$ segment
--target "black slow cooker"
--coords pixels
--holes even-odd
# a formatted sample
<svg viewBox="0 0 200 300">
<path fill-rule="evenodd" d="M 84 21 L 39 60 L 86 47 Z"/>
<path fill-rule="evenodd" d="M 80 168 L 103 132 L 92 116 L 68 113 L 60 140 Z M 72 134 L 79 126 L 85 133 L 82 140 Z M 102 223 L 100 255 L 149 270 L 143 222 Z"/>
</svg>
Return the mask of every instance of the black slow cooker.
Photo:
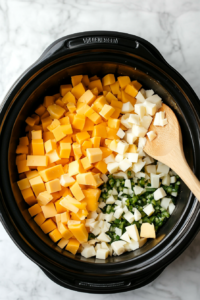
<svg viewBox="0 0 200 300">
<path fill-rule="evenodd" d="M 46 275 L 61 286 L 77 291 L 100 294 L 121 292 L 131 290 L 145 285 L 155 279 L 164 269 L 169 264 L 181 254 L 194 238 L 200 228 L 200 204 L 183 182 L 176 208 L 171 217 L 158 233 L 156 240 L 149 240 L 142 248 L 118 257 L 110 257 L 104 261 L 93 258 L 87 259 L 78 255 L 74 256 L 65 250 L 62 250 L 53 243 L 48 236 L 44 234 L 30 216 L 26 204 L 22 198 L 16 183 L 18 179 L 15 161 L 15 150 L 20 136 L 24 131 L 24 119 L 42 102 L 45 95 L 52 95 L 58 92 L 60 85 L 70 83 L 70 76 L 74 75 L 83 74 L 103 76 L 108 73 L 113 73 L 117 76 L 122 75 L 128 75 L 142 83 L 145 88 L 152 89 L 162 97 L 163 101 L 173 109 L 180 123 L 183 136 L 184 152 L 189 165 L 200 180 L 200 104 L 198 98 L 190 86 L 179 73 L 169 65 L 155 47 L 148 42 L 136 36 L 116 32 L 98 31 L 93 31 L 74 34 L 61 38 L 49 46 L 42 55 L 13 85 L 6 96 L 1 107 L 0 121 L 0 214 L 3 225 L 14 242 L 23 252 L 43 270 Z"/>
</svg>

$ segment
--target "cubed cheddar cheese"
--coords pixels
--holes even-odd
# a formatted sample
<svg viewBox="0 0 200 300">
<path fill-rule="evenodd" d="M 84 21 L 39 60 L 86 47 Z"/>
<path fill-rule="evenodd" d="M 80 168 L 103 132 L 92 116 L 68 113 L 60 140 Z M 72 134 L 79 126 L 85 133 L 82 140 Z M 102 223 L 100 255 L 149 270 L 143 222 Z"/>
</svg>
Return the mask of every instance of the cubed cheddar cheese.
<svg viewBox="0 0 200 300">
<path fill-rule="evenodd" d="M 96 211 L 98 207 L 98 200 L 100 196 L 101 192 L 101 190 L 99 189 L 86 189 L 88 190 L 83 190 L 83 192 L 85 196 L 84 202 L 85 200 L 87 203 L 87 210 L 90 211 Z"/>
<path fill-rule="evenodd" d="M 68 211 L 60 214 L 61 216 L 61 223 L 65 224 L 66 226 L 67 224 L 70 219 L 70 215 Z"/>
<path fill-rule="evenodd" d="M 89 136 L 88 132 L 80 132 L 76 134 L 76 141 L 80 144 L 82 145 L 84 141 L 88 140 L 90 138 L 90 134 Z"/>
<path fill-rule="evenodd" d="M 76 199 L 76 200 L 80 201 L 84 199 L 85 197 L 79 184 L 77 183 L 79 182 L 75 182 L 70 188 L 71 191 L 73 195 Z"/>
<path fill-rule="evenodd" d="M 27 136 L 19 138 L 19 145 L 28 146 L 29 144 L 29 140 Z"/>
<path fill-rule="evenodd" d="M 49 194 L 57 192 L 61 190 L 60 180 L 59 179 L 55 179 L 51 181 L 49 181 L 46 183 L 45 184 L 46 189 Z"/>
<path fill-rule="evenodd" d="M 29 189 L 25 189 L 21 191 L 23 197 L 26 203 L 30 206 L 31 206 L 37 203 L 37 201 L 35 197 L 31 188 L 27 188 Z"/>
<path fill-rule="evenodd" d="M 60 158 L 68 158 L 70 157 L 71 149 L 71 144 L 69 143 L 60 142 Z"/>
<path fill-rule="evenodd" d="M 71 93 L 76 97 L 74 98 L 79 99 L 85 92 L 85 88 L 81 82 L 79 84 L 72 88 Z"/>
<path fill-rule="evenodd" d="M 71 76 L 71 80 L 72 84 L 73 87 L 80 83 L 82 81 L 83 77 L 83 75 L 74 75 L 76 76 Z"/>
<path fill-rule="evenodd" d="M 40 172 L 40 176 L 41 176 L 44 182 L 45 182 L 58 178 L 62 175 L 64 174 L 64 173 L 62 165 L 57 165 L 47 169 Z"/>
<path fill-rule="evenodd" d="M 65 96 L 65 94 L 69 92 L 70 90 L 71 92 L 72 86 L 71 84 L 67 84 L 65 85 L 61 85 L 60 88 L 60 92 L 61 96 Z"/>
<path fill-rule="evenodd" d="M 46 153 L 49 153 L 57 148 L 56 141 L 54 140 L 49 140 L 45 142 L 44 145 Z"/>
<path fill-rule="evenodd" d="M 94 165 L 90 164 L 88 157 L 85 157 L 80 160 L 85 171 L 87 171 L 92 168 L 94 167 L 92 166 Z"/>
<path fill-rule="evenodd" d="M 107 119 L 109 119 L 114 112 L 115 110 L 116 109 L 111 106 L 106 104 L 105 104 L 99 114 L 104 118 Z"/>
<path fill-rule="evenodd" d="M 54 230 L 55 228 L 56 230 L 56 226 L 54 222 L 50 219 L 46 221 L 40 225 L 40 227 L 43 231 L 45 234 L 46 234 Z"/>
<path fill-rule="evenodd" d="M 90 90 L 88 90 L 79 98 L 79 102 L 82 102 L 87 104 L 90 105 L 95 101 L 96 97 Z"/>
<path fill-rule="evenodd" d="M 57 212 L 55 208 L 54 203 L 48 203 L 47 205 L 43 206 L 41 206 L 42 211 L 46 219 L 49 218 L 54 217 L 57 213 Z"/>
<path fill-rule="evenodd" d="M 30 186 L 29 180 L 26 178 L 23 179 L 17 182 L 18 185 L 20 190 L 28 189 Z"/>
<path fill-rule="evenodd" d="M 46 109 L 43 105 L 40 105 L 35 111 L 36 114 L 40 116 L 41 116 L 45 113 Z"/>
<path fill-rule="evenodd" d="M 73 128 L 81 130 L 83 130 L 85 123 L 85 119 L 86 119 L 85 115 L 82 115 L 76 114 L 73 121 L 72 126 L 73 124 Z"/>
<path fill-rule="evenodd" d="M 53 104 L 54 104 L 55 99 L 54 96 L 45 96 L 44 99 L 43 105 L 47 108 L 49 106 Z"/>
<path fill-rule="evenodd" d="M 39 204 L 36 204 L 32 206 L 28 209 L 29 213 L 32 217 L 40 213 L 41 212 L 42 212 L 41 208 Z"/>
<path fill-rule="evenodd" d="M 38 203 L 41 205 L 45 205 L 49 203 L 53 198 L 53 196 L 49 193 L 46 191 L 39 193 L 37 197 Z"/>
<path fill-rule="evenodd" d="M 28 155 L 27 158 L 27 165 L 28 167 L 43 166 L 45 167 L 48 166 L 48 156 L 44 155 Z"/>
<path fill-rule="evenodd" d="M 68 240 L 64 238 L 63 238 L 58 242 L 57 246 L 62 249 L 68 244 L 69 240 Z"/>
<path fill-rule="evenodd" d="M 62 197 L 61 199 L 56 201 L 55 204 L 56 209 L 57 213 L 58 214 L 66 212 L 67 210 L 65 207 L 60 204 L 60 203 L 63 199 Z"/>
<path fill-rule="evenodd" d="M 62 239 L 62 236 L 58 229 L 57 228 L 55 229 L 49 233 L 49 236 L 55 244 L 57 242 L 61 239 Z"/>
<path fill-rule="evenodd" d="M 118 79 L 119 84 L 121 88 L 121 89 L 125 89 L 128 84 L 131 83 L 130 77 L 128 76 L 120 76 L 116 79 Z"/>
<path fill-rule="evenodd" d="M 59 105 L 54 104 L 49 106 L 48 106 L 47 110 L 52 118 L 56 119 L 60 119 L 64 114 L 65 113 L 65 109 L 59 106 Z"/>
<path fill-rule="evenodd" d="M 118 95 L 119 91 L 119 82 L 117 81 L 115 82 L 114 83 L 110 85 L 110 88 L 112 92 L 114 95 Z"/>
<path fill-rule="evenodd" d="M 73 103 L 76 104 L 76 100 L 74 95 L 70 92 L 67 92 L 62 99 L 62 102 L 65 104 L 69 103 Z"/>
<path fill-rule="evenodd" d="M 75 255 L 77 252 L 79 248 L 80 243 L 75 239 L 73 238 L 74 239 L 70 239 L 65 249 Z"/>
<path fill-rule="evenodd" d="M 88 233 L 86 229 L 84 224 L 76 224 L 74 225 L 69 225 L 68 227 L 69 229 L 77 240 L 78 240 L 80 244 L 81 243 L 87 242 L 88 238 Z"/>
<path fill-rule="evenodd" d="M 70 113 L 71 112 L 72 113 L 76 111 L 76 105 L 73 103 L 67 103 L 67 107 Z"/>
<path fill-rule="evenodd" d="M 92 131 L 92 136 L 95 137 L 107 138 L 107 131 L 105 130 L 105 126 L 101 124 L 94 126 L 93 133 Z"/>
<path fill-rule="evenodd" d="M 20 154 L 22 155 L 17 155 L 16 158 L 16 165 L 17 165 L 19 161 L 26 160 L 26 154 Z"/>
<path fill-rule="evenodd" d="M 107 86 L 115 83 L 115 78 L 114 74 L 108 74 L 102 78 L 102 80 L 103 86 Z"/>
<path fill-rule="evenodd" d="M 83 155 L 86 156 L 87 156 L 86 149 L 88 148 L 92 148 L 93 144 L 92 146 L 92 141 L 91 140 L 88 140 L 84 141 L 81 148 L 82 150 Z"/>
<path fill-rule="evenodd" d="M 72 232 L 70 231 L 66 225 L 61 222 L 60 224 L 59 222 L 58 229 L 62 236 L 63 237 L 68 240 L 73 236 Z"/>
<path fill-rule="evenodd" d="M 45 191 L 46 190 L 45 187 L 44 183 L 41 177 L 39 176 L 36 177 L 29 180 L 31 186 L 36 196 L 37 197 L 40 193 Z"/>
<path fill-rule="evenodd" d="M 108 121 L 108 127 L 113 129 L 117 129 L 118 130 L 120 126 L 121 121 L 119 119 L 109 118 Z"/>
<path fill-rule="evenodd" d="M 97 88 L 99 93 L 103 92 L 103 89 L 102 84 L 100 79 L 98 79 L 96 80 L 90 81 L 89 85 L 88 86 L 89 89 L 91 90 L 95 88 Z"/>
<path fill-rule="evenodd" d="M 137 95 L 139 91 L 142 86 L 136 79 L 135 81 L 133 81 L 126 86 L 125 91 L 126 93 L 133 97 L 137 97 L 135 96 Z"/>
<path fill-rule="evenodd" d="M 101 149 L 97 148 L 90 148 L 86 150 L 87 156 L 89 160 L 89 162 L 92 163 L 90 164 L 95 163 L 102 160 L 102 153 Z"/>
<path fill-rule="evenodd" d="M 88 173 L 78 174 L 76 177 L 77 182 L 81 185 L 94 185 L 92 186 L 96 185 L 96 181 L 92 173 L 90 172 L 86 172 Z"/>
<path fill-rule="evenodd" d="M 33 155 L 44 155 L 44 146 L 43 139 L 35 139 L 33 140 L 32 141 L 32 151 Z"/>
<path fill-rule="evenodd" d="M 96 169 L 97 168 L 101 173 L 106 174 L 107 172 L 107 165 L 104 161 L 100 161 L 98 162 L 94 165 Z"/>
<path fill-rule="evenodd" d="M 37 226 L 41 226 L 45 221 L 46 220 L 44 216 L 43 212 L 41 212 L 34 217 L 34 221 L 39 225 Z"/>
<path fill-rule="evenodd" d="M 95 136 L 97 137 L 94 137 L 90 138 L 91 142 L 92 142 L 93 148 L 97 148 L 100 147 L 101 137 Z"/>
<path fill-rule="evenodd" d="M 24 145 L 18 145 L 16 150 L 16 154 L 28 154 L 29 153 L 29 149 L 28 146 Z"/>
</svg>

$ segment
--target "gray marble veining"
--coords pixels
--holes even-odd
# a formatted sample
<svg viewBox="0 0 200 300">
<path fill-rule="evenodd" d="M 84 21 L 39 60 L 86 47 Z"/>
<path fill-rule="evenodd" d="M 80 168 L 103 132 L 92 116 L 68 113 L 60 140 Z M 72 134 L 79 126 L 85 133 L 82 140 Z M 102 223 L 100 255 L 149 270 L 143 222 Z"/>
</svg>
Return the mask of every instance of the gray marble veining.
<svg viewBox="0 0 200 300">
<path fill-rule="evenodd" d="M 200 98 L 200 0 L 194 0 L 134 0 L 130 1 L 122 0 L 34 0 L 0 0 L 0 102 L 9 88 L 22 72 L 38 58 L 46 47 L 55 40 L 65 35 L 77 32 L 93 30 L 114 30 L 138 35 L 148 40 L 158 48 L 168 62 L 183 75 Z M 15 300 L 80 299 L 93 299 L 93 295 L 80 294 L 60 287 L 49 280 L 38 267 L 34 264 L 16 247 L 7 234 L 2 225 L 0 225 L 0 300 Z M 160 277 L 146 287 L 128 293 L 113 295 L 97 295 L 94 299 L 135 299 L 140 300 L 144 299 L 153 300 L 167 299 L 182 300 L 198 300 L 200 293 L 200 234 L 198 234 L 194 241 L 185 252 L 162 273 Z"/>
</svg>

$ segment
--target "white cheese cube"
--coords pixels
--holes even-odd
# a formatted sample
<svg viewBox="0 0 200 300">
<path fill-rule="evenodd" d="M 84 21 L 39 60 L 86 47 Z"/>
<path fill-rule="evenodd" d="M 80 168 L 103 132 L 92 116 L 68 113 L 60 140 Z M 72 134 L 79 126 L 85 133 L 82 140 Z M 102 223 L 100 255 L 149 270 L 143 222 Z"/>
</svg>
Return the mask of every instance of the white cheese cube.
<svg viewBox="0 0 200 300">
<path fill-rule="evenodd" d="M 126 205 L 125 205 L 123 209 L 124 213 L 127 213 L 129 211 Z"/>
<path fill-rule="evenodd" d="M 148 129 L 151 123 L 153 118 L 150 116 L 144 116 L 141 121 L 140 125 L 145 128 Z"/>
<path fill-rule="evenodd" d="M 154 163 L 154 159 L 153 158 L 146 155 L 146 157 L 142 160 L 146 162 L 146 165 L 148 165 L 152 163 Z M 155 171 L 155 173 L 156 173 L 156 172 Z"/>
<path fill-rule="evenodd" d="M 107 222 L 111 222 L 114 215 L 114 213 L 112 212 L 109 214 L 105 214 L 105 219 Z"/>
<path fill-rule="evenodd" d="M 104 242 L 102 242 L 101 245 L 101 249 L 109 249 L 108 245 Z"/>
<path fill-rule="evenodd" d="M 177 192 L 173 192 L 170 194 L 174 197 L 177 197 L 178 193 Z"/>
<path fill-rule="evenodd" d="M 145 189 L 139 186 L 135 185 L 133 189 L 135 194 L 136 195 L 140 195 L 144 190 Z"/>
<path fill-rule="evenodd" d="M 125 103 L 123 103 L 121 113 L 128 113 L 133 111 L 134 109 L 133 105 L 129 102 Z"/>
<path fill-rule="evenodd" d="M 130 179 L 126 179 L 125 181 L 125 185 L 124 186 L 131 189 L 131 180 Z"/>
<path fill-rule="evenodd" d="M 138 153 L 126 153 L 125 156 L 131 163 L 137 163 L 138 161 L 138 157 L 139 157 Z"/>
<path fill-rule="evenodd" d="M 135 112 L 135 113 L 139 115 L 141 119 L 145 116 L 146 112 L 146 108 L 143 104 L 143 103 L 139 104 L 135 104 L 134 108 Z"/>
<path fill-rule="evenodd" d="M 134 224 L 132 225 L 131 225 L 127 227 L 126 228 L 127 231 L 130 238 L 131 238 L 135 241 L 139 241 L 140 237 L 139 236 L 138 230 L 135 224 Z"/>
<path fill-rule="evenodd" d="M 116 227 L 115 230 L 115 232 L 120 238 L 122 234 L 122 229 Z"/>
<path fill-rule="evenodd" d="M 111 204 L 115 203 L 116 200 L 115 199 L 113 196 L 111 196 L 106 200 L 106 204 Z"/>
<path fill-rule="evenodd" d="M 126 136 L 126 140 L 128 144 L 132 145 L 137 139 L 137 137 L 132 133 L 127 133 Z"/>
<path fill-rule="evenodd" d="M 145 172 L 149 173 L 150 174 L 151 173 L 156 174 L 156 165 L 147 165 L 149 166 L 145 166 Z"/>
<path fill-rule="evenodd" d="M 164 176 L 162 180 L 162 184 L 168 186 L 170 185 L 170 178 L 169 174 L 168 174 Z M 164 173 L 159 173 L 162 174 L 166 174 Z M 160 176 L 160 175 L 159 174 L 159 176 Z"/>
<path fill-rule="evenodd" d="M 168 120 L 167 119 L 164 119 L 160 120 L 160 126 L 162 126 L 162 127 L 168 124 Z"/>
<path fill-rule="evenodd" d="M 144 157 L 146 155 L 142 149 L 140 148 L 138 148 L 138 156 L 140 157 Z"/>
<path fill-rule="evenodd" d="M 135 177 L 138 178 L 146 178 L 146 174 L 142 172 L 137 172 L 139 173 L 135 173 Z"/>
<path fill-rule="evenodd" d="M 160 184 L 160 179 L 159 175 L 157 175 L 152 173 L 150 174 L 151 182 L 151 187 L 154 188 L 159 188 Z"/>
<path fill-rule="evenodd" d="M 129 119 L 130 114 L 126 114 L 122 116 L 121 119 L 121 124 L 125 126 L 127 128 L 132 128 L 132 124 L 128 122 L 130 121 L 128 121 Z"/>
<path fill-rule="evenodd" d="M 155 238 L 156 236 L 156 234 L 154 224 L 144 223 L 143 223 L 141 227 L 140 237 L 147 238 Z"/>
<path fill-rule="evenodd" d="M 86 227 L 90 227 L 90 224 L 95 222 L 96 221 L 92 218 L 93 219 L 86 219 L 85 225 Z"/>
<path fill-rule="evenodd" d="M 96 258 L 99 259 L 106 259 L 109 255 L 110 252 L 109 249 L 98 249 L 96 252 Z"/>
<path fill-rule="evenodd" d="M 99 242 L 97 245 L 96 243 L 95 250 L 96 251 L 98 250 L 101 249 L 101 244 Z"/>
<path fill-rule="evenodd" d="M 120 162 L 124 159 L 124 155 L 120 154 L 117 154 L 115 158 L 115 161 L 119 163 Z"/>
<path fill-rule="evenodd" d="M 117 137 L 118 136 L 122 139 L 125 135 L 125 133 L 120 127 L 117 133 Z"/>
<path fill-rule="evenodd" d="M 148 216 L 151 216 L 154 212 L 155 210 L 152 204 L 148 204 L 148 206 L 147 204 L 143 210 Z"/>
<path fill-rule="evenodd" d="M 111 246 L 114 251 L 117 255 L 120 255 L 124 253 L 125 251 L 125 247 L 124 247 L 126 244 L 126 242 L 122 241 L 116 241 L 112 243 Z"/>
<path fill-rule="evenodd" d="M 157 189 L 154 193 L 154 199 L 157 200 L 158 200 L 165 197 L 166 195 L 166 194 L 165 190 L 161 187 Z"/>
<path fill-rule="evenodd" d="M 103 202 L 102 201 L 99 205 L 99 208 L 103 208 L 102 209 L 107 205 Z"/>
<path fill-rule="evenodd" d="M 154 95 L 153 95 L 147 98 L 146 101 L 151 102 L 151 103 L 156 105 L 157 109 L 157 110 L 161 108 L 162 106 L 162 99 L 156 94 Z"/>
<path fill-rule="evenodd" d="M 114 179 L 115 178 L 121 178 L 128 179 L 128 177 L 126 173 L 122 172 L 117 172 L 119 173 L 113 174 Z"/>
<path fill-rule="evenodd" d="M 134 217 L 135 221 L 139 221 L 142 217 L 141 213 L 140 212 L 136 207 L 134 210 Z"/>
<path fill-rule="evenodd" d="M 89 246 L 89 247 L 84 248 L 82 252 L 81 253 L 82 256 L 86 258 L 89 258 L 95 256 L 96 254 L 95 250 L 93 246 Z"/>
<path fill-rule="evenodd" d="M 138 115 L 134 114 L 130 114 L 128 121 L 130 124 L 140 125 L 140 117 Z"/>
<path fill-rule="evenodd" d="M 161 201 L 161 207 L 162 207 L 167 210 L 171 201 L 171 198 L 164 197 Z"/>
<path fill-rule="evenodd" d="M 107 164 L 107 168 L 110 174 L 112 174 L 118 171 L 119 167 L 119 163 L 115 162 L 111 163 L 109 163 Z"/>
<path fill-rule="evenodd" d="M 126 158 L 124 159 L 122 159 L 124 160 L 119 163 L 119 168 L 123 171 L 125 172 L 127 170 L 132 166 L 132 163 Z"/>
<path fill-rule="evenodd" d="M 106 164 L 115 162 L 115 159 L 113 154 L 112 154 L 107 157 L 103 159 Z"/>
<path fill-rule="evenodd" d="M 108 178 L 106 174 L 101 174 L 100 176 L 102 180 L 106 183 L 108 180 Z"/>
<path fill-rule="evenodd" d="M 117 151 L 118 153 L 124 155 L 122 154 L 126 153 L 129 147 L 129 146 L 126 142 L 122 141 L 119 141 L 117 147 Z"/>
<path fill-rule="evenodd" d="M 161 120 L 160 116 L 160 112 L 159 112 L 155 114 L 155 116 L 153 124 L 155 126 L 160 126 L 160 122 Z"/>
<path fill-rule="evenodd" d="M 173 212 L 175 208 L 175 205 L 172 203 L 170 203 L 169 206 L 168 210 L 169 208 L 169 214 L 171 215 Z"/>
<path fill-rule="evenodd" d="M 176 178 L 177 177 L 174 176 L 170 177 L 170 183 L 172 183 L 172 184 L 176 182 Z"/>
<path fill-rule="evenodd" d="M 98 213 L 97 215 L 96 211 L 92 211 L 94 212 L 91 212 L 88 214 L 88 218 L 91 218 L 96 219 L 98 217 Z"/>
<path fill-rule="evenodd" d="M 133 125 L 132 130 L 133 135 L 136 137 L 144 137 L 146 135 L 147 131 L 147 129 L 143 127 L 137 125 Z"/>
<path fill-rule="evenodd" d="M 133 172 L 137 173 L 140 172 L 145 165 L 145 161 L 144 163 L 140 158 L 136 164 L 135 162 L 132 168 Z"/>
<path fill-rule="evenodd" d="M 126 213 L 125 214 L 123 217 L 130 223 L 132 223 L 134 220 L 134 215 L 129 211 Z"/>
<path fill-rule="evenodd" d="M 122 235 L 121 235 L 120 239 L 126 242 L 131 243 L 131 241 L 127 232 L 126 232 Z"/>
<path fill-rule="evenodd" d="M 150 141 L 153 141 L 157 136 L 157 134 L 153 131 L 149 131 L 147 134 L 148 137 Z"/>
<path fill-rule="evenodd" d="M 156 104 L 150 103 L 152 102 L 145 101 L 144 104 L 146 108 L 146 112 L 147 114 L 152 116 L 157 112 L 157 108 Z"/>
<path fill-rule="evenodd" d="M 158 162 L 157 165 L 157 173 L 163 173 L 168 174 L 169 172 L 169 170 L 170 168 L 164 164 L 160 162 Z"/>
<path fill-rule="evenodd" d="M 90 230 L 95 236 L 101 233 L 101 229 L 99 227 L 95 226 L 93 230 L 92 228 L 92 231 L 90 226 Z"/>
<path fill-rule="evenodd" d="M 114 187 L 112 190 L 112 195 L 118 195 L 118 193 L 116 189 Z"/>
<path fill-rule="evenodd" d="M 111 239 L 108 235 L 103 232 L 103 233 L 100 234 L 97 238 L 98 241 L 104 242 L 108 242 L 108 244 L 111 240 Z"/>
<path fill-rule="evenodd" d="M 147 140 L 146 137 L 139 137 L 138 144 L 138 148 L 143 149 L 145 145 Z"/>
<path fill-rule="evenodd" d="M 151 97 L 154 93 L 154 92 L 151 88 L 150 90 L 146 90 L 146 98 L 147 98 Z"/>
<path fill-rule="evenodd" d="M 114 216 L 117 220 L 118 219 L 120 218 L 123 212 L 123 209 L 121 208 L 119 208 L 115 211 Z"/>
<path fill-rule="evenodd" d="M 137 99 L 137 103 L 141 103 L 145 101 L 146 93 L 147 92 L 143 89 L 141 89 L 138 93 L 135 98 Z"/>
<path fill-rule="evenodd" d="M 61 175 L 60 180 L 60 182 L 61 186 L 65 187 L 69 187 L 68 186 L 73 184 L 74 182 L 75 184 L 75 180 L 74 178 L 69 176 L 68 174 L 63 174 L 65 175 Z"/>
</svg>

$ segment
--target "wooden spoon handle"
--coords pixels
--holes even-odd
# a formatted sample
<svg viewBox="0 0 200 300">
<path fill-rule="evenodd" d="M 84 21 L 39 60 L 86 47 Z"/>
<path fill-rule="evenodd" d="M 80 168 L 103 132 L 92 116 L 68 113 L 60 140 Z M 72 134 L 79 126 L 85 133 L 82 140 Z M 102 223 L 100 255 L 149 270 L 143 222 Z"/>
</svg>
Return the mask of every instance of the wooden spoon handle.
<svg viewBox="0 0 200 300">
<path fill-rule="evenodd" d="M 194 174 L 190 168 L 185 158 L 183 150 L 179 148 L 180 149 L 173 149 L 173 151 L 172 152 L 168 154 L 169 161 L 171 161 L 170 166 L 180 177 L 185 183 L 193 193 L 200 203 L 200 182 Z"/>
</svg>

